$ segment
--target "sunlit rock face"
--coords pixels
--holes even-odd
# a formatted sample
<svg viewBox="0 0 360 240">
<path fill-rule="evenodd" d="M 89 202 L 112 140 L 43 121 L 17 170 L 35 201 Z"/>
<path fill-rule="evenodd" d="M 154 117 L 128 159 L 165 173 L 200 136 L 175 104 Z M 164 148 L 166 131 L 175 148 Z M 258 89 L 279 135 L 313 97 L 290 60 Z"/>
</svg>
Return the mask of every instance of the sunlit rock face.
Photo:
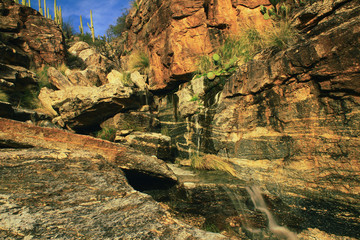
<svg viewBox="0 0 360 240">
<path fill-rule="evenodd" d="M 0 22 L 1 42 L 4 42 L 12 51 L 5 54 L 1 54 L 0 60 L 4 63 L 29 67 L 30 61 L 23 54 L 31 56 L 31 63 L 39 68 L 42 64 L 47 64 L 56 65 L 64 62 L 65 58 L 65 42 L 64 37 L 60 28 L 53 20 L 45 18 L 37 11 L 29 7 L 18 4 L 10 0 L 2 0 L 0 3 Z"/>
<path fill-rule="evenodd" d="M 213 120 L 211 140 L 214 153 L 238 159 L 233 161 L 238 165 L 239 174 L 244 179 L 257 177 L 270 184 L 275 182 L 290 187 L 294 193 L 324 202 L 337 201 L 337 205 L 343 204 L 359 209 L 358 199 L 359 189 L 358 180 L 359 175 L 360 123 L 360 84 L 360 53 L 358 48 L 360 41 L 359 1 L 339 2 L 325 1 L 299 13 L 298 29 L 306 29 L 307 33 L 297 45 L 284 51 L 272 54 L 269 58 L 259 57 L 251 63 L 242 66 L 238 72 L 229 79 L 224 88 L 221 100 Z M 359 224 L 349 218 L 347 223 Z M 311 10 L 319 15 L 307 15 Z M 251 176 L 250 172 L 257 174 Z"/>
<path fill-rule="evenodd" d="M 177 85 L 182 81 L 186 81 L 191 79 L 191 75 L 196 69 L 196 60 L 199 56 L 211 53 L 221 40 L 230 34 L 240 33 L 244 26 L 249 25 L 254 25 L 258 28 L 263 28 L 269 24 L 269 21 L 265 21 L 260 13 L 259 8 L 260 4 L 269 5 L 267 0 L 256 0 L 246 1 L 224 0 L 217 1 L 211 0 L 197 0 L 193 1 L 173 0 L 159 1 L 152 0 L 148 1 L 139 1 L 138 8 L 133 8 L 127 19 L 127 23 L 129 28 L 127 46 L 131 49 L 136 49 L 143 48 L 143 51 L 148 52 L 152 68 L 152 76 L 150 79 L 150 90 L 162 90 L 172 88 Z"/>
</svg>

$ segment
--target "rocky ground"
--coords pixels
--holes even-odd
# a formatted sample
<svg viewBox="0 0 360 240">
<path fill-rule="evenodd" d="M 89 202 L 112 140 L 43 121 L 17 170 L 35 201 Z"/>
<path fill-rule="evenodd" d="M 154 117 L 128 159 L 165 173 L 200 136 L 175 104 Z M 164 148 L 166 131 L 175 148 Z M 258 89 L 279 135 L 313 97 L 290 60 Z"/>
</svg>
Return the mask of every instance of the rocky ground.
<svg viewBox="0 0 360 240">
<path fill-rule="evenodd" d="M 196 229 L 171 217 L 165 206 L 156 202 L 148 195 L 136 191 L 128 184 L 124 174 L 118 166 L 110 163 L 101 156 L 80 150 L 69 150 L 65 151 L 36 148 L 14 149 L 0 149 L 0 237 L 6 239 L 146 239 L 225 239 L 225 237 L 218 234 L 210 233 Z"/>
<path fill-rule="evenodd" d="M 11 97 L 7 102 L 0 102 L 0 238 L 19 239 L 227 239 L 224 235 L 204 231 L 199 228 L 222 233 L 234 239 L 278 239 L 270 230 L 266 216 L 256 209 L 246 189 L 253 185 L 260 186 L 264 199 L 280 225 L 289 227 L 301 239 L 359 239 L 359 186 L 359 118 L 359 42 L 360 0 L 318 1 L 296 12 L 291 24 L 299 31 L 298 41 L 286 50 L 272 49 L 258 54 L 253 61 L 243 65 L 228 79 L 191 78 L 198 54 L 209 53 L 219 44 L 219 39 L 229 31 L 240 32 L 237 23 L 249 20 L 259 27 L 267 23 L 259 12 L 260 4 L 270 5 L 264 1 L 195 1 L 190 5 L 184 1 L 141 1 L 139 9 L 133 9 L 127 19 L 128 29 L 128 47 L 134 43 L 147 45 L 153 67 L 148 76 L 136 71 L 129 73 L 117 71 L 116 65 L 85 42 L 73 42 L 67 51 L 60 28 L 34 10 L 7 0 L 0 0 L 0 90 Z M 233 166 L 233 176 L 216 172 L 196 172 L 173 163 L 177 156 L 187 158 L 204 154 L 204 158 L 222 159 Z M 44 64 L 53 64 L 46 71 L 51 87 L 39 89 L 42 108 L 32 110 L 20 108 L 22 100 L 13 100 L 17 93 L 39 86 L 41 81 L 29 66 L 40 67 Z M 112 129 L 116 132 L 110 139 L 116 143 L 92 137 L 101 129 Z M 66 64 L 66 69 L 61 70 L 58 64 Z"/>
</svg>

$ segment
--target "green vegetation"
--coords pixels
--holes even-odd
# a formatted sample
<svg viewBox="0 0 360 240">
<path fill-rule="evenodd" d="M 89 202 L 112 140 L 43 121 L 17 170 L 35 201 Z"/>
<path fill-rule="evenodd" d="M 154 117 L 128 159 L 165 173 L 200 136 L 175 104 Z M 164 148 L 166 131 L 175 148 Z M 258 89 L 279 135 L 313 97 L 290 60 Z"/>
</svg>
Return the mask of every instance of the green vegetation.
<svg viewBox="0 0 360 240">
<path fill-rule="evenodd" d="M 190 100 L 191 101 L 199 101 L 200 99 L 198 95 L 197 94 L 193 96 Z"/>
<path fill-rule="evenodd" d="M 39 11 L 42 16 L 43 14 L 43 10 L 41 6 L 41 0 L 38 0 Z"/>
<path fill-rule="evenodd" d="M 170 132 L 168 128 L 169 127 L 162 127 L 161 130 L 161 134 L 166 136 L 170 136 Z"/>
<path fill-rule="evenodd" d="M 19 107 L 34 109 L 38 108 L 40 105 L 39 101 L 37 97 L 39 93 L 39 90 L 38 86 L 34 85 L 29 85 L 24 88 L 24 89 L 13 92 L 10 97 L 10 101 L 15 104 Z"/>
<path fill-rule="evenodd" d="M 228 37 L 220 47 L 215 52 L 212 57 L 207 55 L 200 56 L 197 62 L 198 69 L 197 72 L 200 76 L 206 76 L 209 80 L 213 80 L 217 76 L 226 75 L 230 74 L 236 70 L 238 64 L 242 64 L 252 60 L 255 55 L 263 50 L 271 48 L 276 49 L 283 49 L 290 45 L 295 40 L 296 32 L 287 21 L 280 21 L 273 24 L 273 27 L 267 30 L 263 33 L 260 33 L 256 28 L 249 28 L 243 31 L 242 35 Z"/>
<path fill-rule="evenodd" d="M 110 25 L 107 31 L 107 36 L 111 39 L 118 37 L 121 37 L 122 35 L 126 30 L 126 18 L 129 13 L 129 11 L 127 10 L 125 10 L 120 17 L 117 18 L 116 25 Z"/>
<path fill-rule="evenodd" d="M 9 97 L 4 91 L 0 89 L 0 101 L 7 102 L 9 101 Z"/>
<path fill-rule="evenodd" d="M 265 20 L 270 19 L 270 18 L 274 20 L 286 19 L 287 18 L 289 13 L 289 9 L 284 3 L 280 6 L 278 7 L 277 5 L 282 1 L 280 0 L 269 0 L 272 6 L 272 8 L 268 9 L 262 5 L 260 7 L 260 11 L 263 15 Z"/>
<path fill-rule="evenodd" d="M 96 133 L 96 137 L 99 138 L 110 141 L 114 141 L 116 136 L 116 129 L 111 127 L 103 127 L 101 130 Z"/>
<path fill-rule="evenodd" d="M 128 68 L 131 72 L 133 70 L 137 70 L 144 74 L 148 72 L 150 67 L 150 62 L 149 57 L 145 52 L 141 51 L 135 51 L 130 54 L 128 64 Z"/>
<path fill-rule="evenodd" d="M 122 75 L 123 73 L 123 78 L 121 79 L 121 83 L 122 82 L 124 86 L 132 86 L 133 84 L 133 83 L 131 79 L 131 73 L 129 72 L 123 72 Z"/>
<path fill-rule="evenodd" d="M 81 36 L 82 35 L 84 35 L 83 24 L 82 20 L 82 16 L 80 14 L 80 24 L 79 28 Z"/>
<path fill-rule="evenodd" d="M 276 22 L 276 27 L 274 27 L 272 31 L 267 32 L 267 37 L 265 38 L 266 44 L 270 47 L 274 47 L 280 49 L 284 49 L 293 43 L 296 39 L 296 33 L 288 21 L 281 21 L 277 23 Z"/>
<path fill-rule="evenodd" d="M 213 155 L 206 155 L 202 156 L 195 154 L 190 157 L 191 163 L 191 167 L 196 168 L 194 169 L 213 170 L 217 170 L 227 172 L 233 176 L 236 176 L 236 172 L 231 163 L 227 160 L 217 156 Z"/>
<path fill-rule="evenodd" d="M 131 6 L 136 9 L 138 10 L 139 9 L 139 5 L 138 0 L 135 0 L 131 1 Z"/>
<path fill-rule="evenodd" d="M 89 28 L 91 31 L 92 37 L 92 41 L 95 42 L 95 36 L 94 27 L 93 23 L 92 10 L 90 10 L 90 19 L 91 23 L 89 24 L 88 22 L 87 24 Z"/>
<path fill-rule="evenodd" d="M 68 40 L 71 39 L 71 38 L 74 34 L 74 30 L 72 25 L 70 25 L 72 24 L 68 22 L 64 22 L 63 24 L 62 22 L 62 30 L 66 39 Z"/>
<path fill-rule="evenodd" d="M 35 70 L 31 70 L 36 74 L 38 81 L 38 93 L 40 92 L 41 88 L 45 87 L 50 88 L 52 88 L 53 87 L 49 81 L 48 78 L 48 70 L 49 66 L 45 66 L 43 67 Z"/>
</svg>

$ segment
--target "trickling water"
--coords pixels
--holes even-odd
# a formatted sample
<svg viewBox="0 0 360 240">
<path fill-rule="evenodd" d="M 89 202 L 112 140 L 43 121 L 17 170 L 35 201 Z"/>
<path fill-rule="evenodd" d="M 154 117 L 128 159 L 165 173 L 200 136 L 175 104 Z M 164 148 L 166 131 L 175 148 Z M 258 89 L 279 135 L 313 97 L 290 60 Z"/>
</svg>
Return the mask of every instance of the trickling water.
<svg viewBox="0 0 360 240">
<path fill-rule="evenodd" d="M 268 222 L 269 230 L 277 236 L 289 240 L 296 240 L 298 239 L 296 235 L 288 229 L 285 227 L 278 225 L 272 214 L 267 208 L 266 204 L 261 194 L 259 187 L 252 186 L 254 187 L 247 187 L 246 190 L 247 190 L 256 209 L 257 209 L 262 212 L 267 216 L 268 220 Z"/>
<path fill-rule="evenodd" d="M 200 152 L 201 137 L 202 129 L 201 131 L 201 126 L 199 122 L 199 114 L 195 114 L 197 115 L 194 115 L 195 127 L 196 141 L 197 146 L 196 147 L 198 157 Z"/>
<path fill-rule="evenodd" d="M 188 154 L 190 158 L 192 153 L 191 144 L 191 123 L 189 118 L 191 117 L 187 117 L 186 120 L 186 124 L 187 134 L 186 132 L 184 136 L 185 138 L 187 143 L 188 149 Z"/>
</svg>

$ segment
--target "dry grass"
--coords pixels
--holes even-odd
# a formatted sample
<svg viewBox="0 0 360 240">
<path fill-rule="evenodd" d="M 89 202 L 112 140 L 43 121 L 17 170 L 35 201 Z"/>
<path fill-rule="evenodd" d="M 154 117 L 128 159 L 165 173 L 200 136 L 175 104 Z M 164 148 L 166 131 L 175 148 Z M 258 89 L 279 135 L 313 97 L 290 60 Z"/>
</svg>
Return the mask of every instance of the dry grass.
<svg viewBox="0 0 360 240">
<path fill-rule="evenodd" d="M 244 29 L 240 35 L 235 35 L 229 36 L 219 48 L 214 52 L 220 56 L 220 61 L 217 62 L 213 61 L 212 57 L 208 55 L 199 56 L 197 63 L 198 70 L 196 71 L 200 74 L 206 73 L 211 71 L 214 72 L 227 72 L 230 68 L 234 67 L 238 64 L 243 64 L 253 59 L 256 54 L 268 48 L 280 49 L 284 49 L 293 43 L 296 39 L 296 32 L 287 21 L 281 21 L 277 22 L 274 22 L 272 26 L 261 32 L 254 27 L 244 27 Z"/>
<path fill-rule="evenodd" d="M 232 164 L 226 159 L 219 157 L 215 155 L 208 155 L 210 154 L 202 156 L 196 155 L 192 155 L 191 158 L 191 166 L 196 169 L 211 170 L 217 170 L 227 172 L 233 176 L 236 176 L 236 172 Z"/>
<path fill-rule="evenodd" d="M 150 63 L 149 56 L 145 53 L 141 51 L 134 51 L 130 54 L 129 59 L 127 65 L 129 71 L 133 71 L 135 70 L 139 71 L 144 74 L 148 73 L 150 68 Z"/>
</svg>

